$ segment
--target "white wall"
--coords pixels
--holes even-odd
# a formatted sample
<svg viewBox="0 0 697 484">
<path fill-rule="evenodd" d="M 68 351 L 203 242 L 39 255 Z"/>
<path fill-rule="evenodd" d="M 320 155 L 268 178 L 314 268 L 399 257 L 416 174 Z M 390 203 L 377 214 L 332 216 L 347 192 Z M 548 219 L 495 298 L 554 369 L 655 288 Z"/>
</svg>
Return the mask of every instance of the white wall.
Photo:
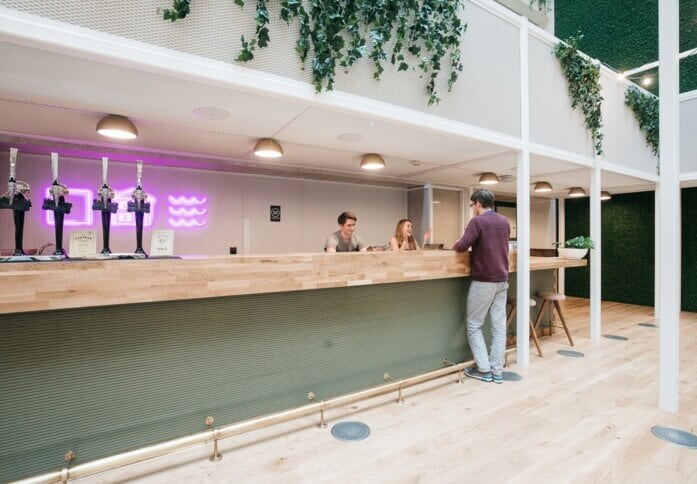
<svg viewBox="0 0 697 484">
<path fill-rule="evenodd" d="M 542 249 L 553 249 L 553 244 L 556 240 L 556 200 L 531 200 L 530 206 L 531 224 L 531 247 Z"/>
<path fill-rule="evenodd" d="M 340 212 L 350 210 L 359 216 L 357 231 L 369 244 L 382 245 L 388 241 L 398 220 L 406 216 L 406 189 L 321 181 L 277 178 L 158 166 L 144 166 L 144 189 L 158 200 L 154 201 L 152 226 L 145 228 L 144 249 L 149 251 L 151 229 L 170 229 L 171 207 L 167 196 L 207 198 L 206 203 L 199 206 L 207 212 L 197 219 L 206 224 L 196 228 L 175 228 L 175 253 L 181 255 L 227 255 L 230 246 L 238 246 L 238 253 L 321 252 L 327 235 L 337 230 L 336 219 Z M 33 206 L 26 219 L 24 249 L 33 249 L 54 240 L 53 228 L 45 222 L 46 213 L 41 209 L 44 189 L 50 184 L 50 156 L 27 154 L 20 152 L 18 158 L 18 179 L 28 182 L 32 188 L 30 196 Z M 99 160 L 60 157 L 60 180 L 71 188 L 87 188 L 96 191 L 101 181 L 101 164 Z M 116 191 L 135 186 L 135 165 L 128 163 L 112 162 L 109 171 L 109 183 Z M 115 252 L 132 252 L 135 248 L 135 226 L 115 226 L 112 218 L 111 250 Z M 12 249 L 14 245 L 14 231 L 11 211 L 3 209 L 0 213 L 0 249 Z M 94 213 L 92 226 L 65 227 L 64 245 L 67 249 L 70 233 L 75 230 L 97 230 L 101 241 L 101 226 L 98 215 Z M 75 220 L 85 218 L 89 210 L 74 194 L 67 200 L 74 203 L 73 213 L 65 218 Z M 8 152 L 0 153 L 0 181 L 4 182 L 8 176 Z M 270 205 L 281 205 L 281 222 L 270 222 Z M 249 230 L 246 238 L 244 231 L 245 225 Z M 245 248 L 245 238 L 250 245 Z"/>
</svg>

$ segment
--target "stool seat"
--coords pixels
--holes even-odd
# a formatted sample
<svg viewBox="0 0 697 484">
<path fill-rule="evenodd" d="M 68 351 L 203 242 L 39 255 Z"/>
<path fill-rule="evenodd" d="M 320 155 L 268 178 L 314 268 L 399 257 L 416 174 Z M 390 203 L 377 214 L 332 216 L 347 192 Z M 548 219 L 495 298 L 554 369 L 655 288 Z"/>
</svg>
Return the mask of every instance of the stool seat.
<svg viewBox="0 0 697 484">
<path fill-rule="evenodd" d="M 566 296 L 563 294 L 551 292 L 539 292 L 538 295 L 542 300 L 542 305 L 541 305 L 536 319 L 532 327 L 536 330 L 540 322 L 543 312 L 543 311 L 547 304 L 550 304 L 550 316 L 551 318 L 553 309 L 556 309 L 562 324 L 562 326 L 566 333 L 568 339 L 571 346 L 574 346 L 573 339 L 566 323 L 560 302 L 565 300 Z M 553 326 L 550 321 L 550 326 L 557 327 Z"/>
<path fill-rule="evenodd" d="M 566 297 L 564 294 L 549 292 L 541 292 L 539 293 L 538 294 L 538 298 L 539 297 L 546 300 L 555 301 L 562 301 L 566 299 Z"/>
</svg>

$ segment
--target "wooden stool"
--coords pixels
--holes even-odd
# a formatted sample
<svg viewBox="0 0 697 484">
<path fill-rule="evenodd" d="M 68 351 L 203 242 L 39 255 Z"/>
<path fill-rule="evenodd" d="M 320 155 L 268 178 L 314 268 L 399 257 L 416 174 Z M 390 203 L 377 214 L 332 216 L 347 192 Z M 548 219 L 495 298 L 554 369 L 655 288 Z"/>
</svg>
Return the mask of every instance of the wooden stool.
<svg viewBox="0 0 697 484">
<path fill-rule="evenodd" d="M 507 331 L 512 321 L 515 319 L 517 310 L 516 299 L 509 299 L 508 302 L 512 307 L 510 312 L 508 315 L 506 325 Z M 542 353 L 538 338 L 533 324 L 529 320 L 530 328 L 530 332 L 537 350 L 539 356 L 542 357 Z M 530 307 L 536 306 L 536 302 L 534 299 L 530 299 Z"/>
<path fill-rule="evenodd" d="M 541 292 L 536 295 L 544 300 L 543 301 L 534 324 L 534 328 L 536 329 L 541 319 L 545 307 L 548 302 L 552 305 L 552 308 L 556 308 L 558 314 L 562 323 L 562 326 L 565 331 L 571 346 L 574 346 L 573 340 L 566 324 L 562 309 L 559 302 L 565 300 L 565 295 L 559 293 L 547 292 Z M 550 326 L 557 327 L 552 325 L 550 321 Z M 551 317 L 551 310 L 550 315 Z"/>
</svg>

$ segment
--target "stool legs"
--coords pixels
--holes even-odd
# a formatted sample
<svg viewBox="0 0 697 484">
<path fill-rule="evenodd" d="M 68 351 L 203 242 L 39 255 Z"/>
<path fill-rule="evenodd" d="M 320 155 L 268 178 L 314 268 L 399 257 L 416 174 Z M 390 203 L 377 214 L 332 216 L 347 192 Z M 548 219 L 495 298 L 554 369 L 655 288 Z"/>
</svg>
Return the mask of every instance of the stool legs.
<svg viewBox="0 0 697 484">
<path fill-rule="evenodd" d="M 554 301 L 554 307 L 556 307 L 558 313 L 564 329 L 569 340 L 571 346 L 574 346 L 573 340 L 571 335 L 569 331 L 563 315 L 561 307 L 558 301 Z"/>
<path fill-rule="evenodd" d="M 537 350 L 539 357 L 543 357 L 540 344 L 534 327 L 531 321 L 529 319 L 530 332 Z M 512 309 L 508 316 L 506 324 L 506 328 L 508 329 L 511 323 L 514 320 L 517 310 L 516 304 L 512 304 Z"/>
</svg>

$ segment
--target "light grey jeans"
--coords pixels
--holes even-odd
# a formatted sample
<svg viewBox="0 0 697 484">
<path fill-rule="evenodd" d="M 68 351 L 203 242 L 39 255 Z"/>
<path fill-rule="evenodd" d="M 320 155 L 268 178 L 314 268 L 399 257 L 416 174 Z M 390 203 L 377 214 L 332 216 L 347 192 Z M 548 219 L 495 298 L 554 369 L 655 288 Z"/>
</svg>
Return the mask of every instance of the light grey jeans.
<svg viewBox="0 0 697 484">
<path fill-rule="evenodd" d="M 501 375 L 503 370 L 504 356 L 506 340 L 506 310 L 508 282 L 488 282 L 472 281 L 469 290 L 467 300 L 467 311 L 466 322 L 469 344 L 479 371 L 484 372 L 491 372 L 496 375 Z M 490 317 L 492 339 L 490 353 L 487 357 L 487 347 L 483 336 L 482 329 L 487 313 L 489 313 Z"/>
</svg>

